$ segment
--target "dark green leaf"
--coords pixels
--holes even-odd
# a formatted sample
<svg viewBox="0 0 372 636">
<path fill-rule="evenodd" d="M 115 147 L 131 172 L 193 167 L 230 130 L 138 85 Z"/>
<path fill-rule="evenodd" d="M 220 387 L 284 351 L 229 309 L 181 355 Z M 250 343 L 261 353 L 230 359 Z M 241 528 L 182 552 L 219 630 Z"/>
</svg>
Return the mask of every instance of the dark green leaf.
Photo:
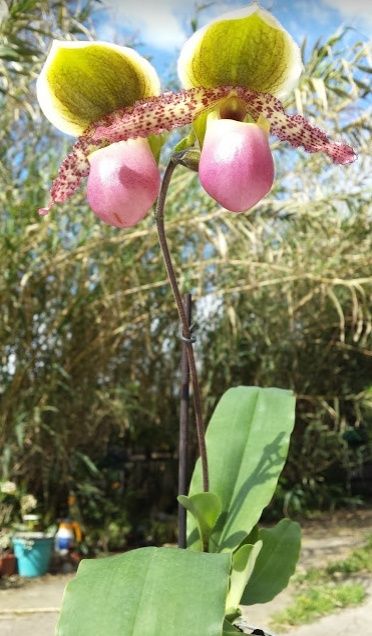
<svg viewBox="0 0 372 636">
<path fill-rule="evenodd" d="M 267 602 L 271 600 L 288 585 L 288 581 L 294 572 L 300 554 L 301 536 L 301 530 L 299 524 L 288 519 L 283 519 L 273 528 L 259 530 L 259 536 L 263 543 L 263 547 L 257 559 L 253 573 L 245 589 L 241 603 L 247 605 Z"/>
</svg>

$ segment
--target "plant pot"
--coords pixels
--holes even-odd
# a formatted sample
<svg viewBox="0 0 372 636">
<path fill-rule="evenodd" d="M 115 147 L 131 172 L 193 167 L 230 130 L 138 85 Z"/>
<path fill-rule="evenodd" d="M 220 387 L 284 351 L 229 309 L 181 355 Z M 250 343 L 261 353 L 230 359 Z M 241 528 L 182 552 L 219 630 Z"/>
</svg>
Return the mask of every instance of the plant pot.
<svg viewBox="0 0 372 636">
<path fill-rule="evenodd" d="M 43 533 L 35 532 L 21 533 L 14 536 L 12 540 L 15 555 L 17 559 L 19 576 L 30 577 L 43 576 L 48 570 L 53 548 L 54 538 L 45 536 Z"/>
<path fill-rule="evenodd" d="M 16 571 L 16 556 L 12 553 L 6 553 L 0 556 L 0 576 L 9 576 L 13 575 Z"/>
</svg>

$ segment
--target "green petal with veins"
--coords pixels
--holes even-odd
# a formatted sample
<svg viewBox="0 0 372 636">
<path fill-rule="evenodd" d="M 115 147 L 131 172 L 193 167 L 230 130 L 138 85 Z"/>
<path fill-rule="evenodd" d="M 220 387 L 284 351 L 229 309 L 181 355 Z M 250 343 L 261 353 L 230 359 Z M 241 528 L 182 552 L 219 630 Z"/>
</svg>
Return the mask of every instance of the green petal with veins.
<svg viewBox="0 0 372 636">
<path fill-rule="evenodd" d="M 69 134 L 79 135 L 93 122 L 118 108 L 132 106 L 135 102 L 144 98 L 160 94 L 160 83 L 155 70 L 150 63 L 132 49 L 103 42 L 54 41 L 50 52 L 37 83 L 37 93 L 40 105 L 45 115 L 57 128 Z"/>
<path fill-rule="evenodd" d="M 297 82 L 302 69 L 300 49 L 290 36 L 272 15 L 254 5 L 246 9 L 235 11 L 220 17 L 194 34 L 186 43 L 181 52 L 178 65 L 179 76 L 183 85 L 187 88 L 202 86 L 209 88 L 227 85 L 239 85 L 256 91 L 268 93 L 280 97 L 287 95 Z"/>
</svg>

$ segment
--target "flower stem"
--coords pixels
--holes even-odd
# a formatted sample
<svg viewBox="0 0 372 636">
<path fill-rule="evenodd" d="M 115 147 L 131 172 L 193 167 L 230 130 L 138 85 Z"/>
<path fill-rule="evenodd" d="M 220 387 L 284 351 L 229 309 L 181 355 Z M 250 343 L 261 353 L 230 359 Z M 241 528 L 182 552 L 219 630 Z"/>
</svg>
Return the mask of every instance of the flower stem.
<svg viewBox="0 0 372 636">
<path fill-rule="evenodd" d="M 169 281 L 175 301 L 181 326 L 183 343 L 185 341 L 192 386 L 193 390 L 193 398 L 199 453 L 201 461 L 203 484 L 203 489 L 206 493 L 209 489 L 209 482 L 207 454 L 205 440 L 205 430 L 202 413 L 201 400 L 201 396 L 195 360 L 193 346 L 193 339 L 192 334 L 179 288 L 169 249 L 165 231 L 164 218 L 164 212 L 167 194 L 173 173 L 179 162 L 177 155 L 170 159 L 165 171 L 156 207 L 155 215 L 159 241 Z"/>
<path fill-rule="evenodd" d="M 179 430 L 179 452 L 178 481 L 178 495 L 187 495 L 188 485 L 188 470 L 189 426 L 189 401 L 190 377 L 186 343 L 182 341 L 181 372 L 181 394 L 180 407 Z M 186 509 L 179 502 L 178 509 L 178 547 L 185 549 L 187 546 Z M 189 325 L 191 324 L 192 314 L 192 298 L 190 292 L 183 296 L 183 301 Z"/>
</svg>

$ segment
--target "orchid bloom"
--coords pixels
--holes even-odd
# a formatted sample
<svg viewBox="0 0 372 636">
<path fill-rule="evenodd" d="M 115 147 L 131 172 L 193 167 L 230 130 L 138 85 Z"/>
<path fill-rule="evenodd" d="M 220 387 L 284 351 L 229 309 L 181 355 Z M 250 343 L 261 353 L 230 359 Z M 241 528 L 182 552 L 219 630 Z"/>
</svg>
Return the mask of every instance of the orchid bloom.
<svg viewBox="0 0 372 636">
<path fill-rule="evenodd" d="M 212 88 L 228 85 L 240 87 L 254 91 L 282 98 L 287 96 L 297 83 L 302 70 L 301 54 L 299 48 L 291 37 L 269 13 L 254 6 L 226 14 L 196 32 L 184 45 L 178 63 L 178 73 L 182 84 L 186 89 L 201 86 Z M 194 122 L 194 128 L 202 148 L 199 171 L 200 181 L 206 191 L 218 202 L 228 210 L 236 212 L 246 211 L 265 196 L 271 189 L 274 179 L 274 164 L 268 141 L 269 125 L 263 114 L 250 111 L 249 103 L 240 98 L 236 90 L 232 92 Z"/>
<path fill-rule="evenodd" d="M 155 70 L 150 63 L 132 49 L 102 42 L 63 42 L 55 41 L 37 82 L 37 94 L 40 105 L 47 118 L 62 132 L 79 136 L 94 122 L 118 108 L 129 108 L 139 100 L 160 94 L 160 82 Z M 160 142 L 153 138 L 140 138 L 116 142 L 106 147 L 98 147 L 84 157 L 84 172 L 88 175 L 87 196 L 90 207 L 103 221 L 117 227 L 131 227 L 145 216 L 157 198 L 160 182 L 160 176 L 155 157 L 158 153 Z M 61 174 L 59 192 L 64 190 L 64 178 Z M 64 200 L 60 197 L 55 200 Z"/>
<path fill-rule="evenodd" d="M 186 43 L 179 58 L 178 71 L 184 90 L 159 94 L 157 75 L 148 62 L 130 50 L 103 43 L 59 43 L 50 53 L 38 83 L 38 96 L 44 114 L 63 131 L 78 133 L 84 131 L 63 163 L 52 186 L 50 204 L 39 212 L 45 215 L 53 204 L 65 201 L 73 194 L 84 176 L 88 176 L 88 200 L 96 214 L 112 225 L 129 226 L 141 219 L 152 204 L 159 186 L 158 173 L 149 144 L 153 137 L 180 126 L 193 124 L 192 142 L 197 140 L 201 149 L 199 176 L 204 189 L 226 209 L 236 212 L 246 211 L 269 192 L 274 178 L 274 164 L 268 140 L 268 132 L 296 147 L 302 146 L 307 152 L 324 152 L 337 164 L 348 164 L 356 158 L 353 149 L 345 144 L 331 141 L 323 131 L 313 126 L 301 115 L 287 115 L 281 101 L 294 87 L 302 70 L 300 51 L 292 38 L 268 12 L 254 5 L 246 9 L 226 14 L 195 33 Z M 118 58 L 120 54 L 125 62 L 122 74 Z M 136 179 L 132 178 L 133 164 L 137 168 Z"/>
</svg>

